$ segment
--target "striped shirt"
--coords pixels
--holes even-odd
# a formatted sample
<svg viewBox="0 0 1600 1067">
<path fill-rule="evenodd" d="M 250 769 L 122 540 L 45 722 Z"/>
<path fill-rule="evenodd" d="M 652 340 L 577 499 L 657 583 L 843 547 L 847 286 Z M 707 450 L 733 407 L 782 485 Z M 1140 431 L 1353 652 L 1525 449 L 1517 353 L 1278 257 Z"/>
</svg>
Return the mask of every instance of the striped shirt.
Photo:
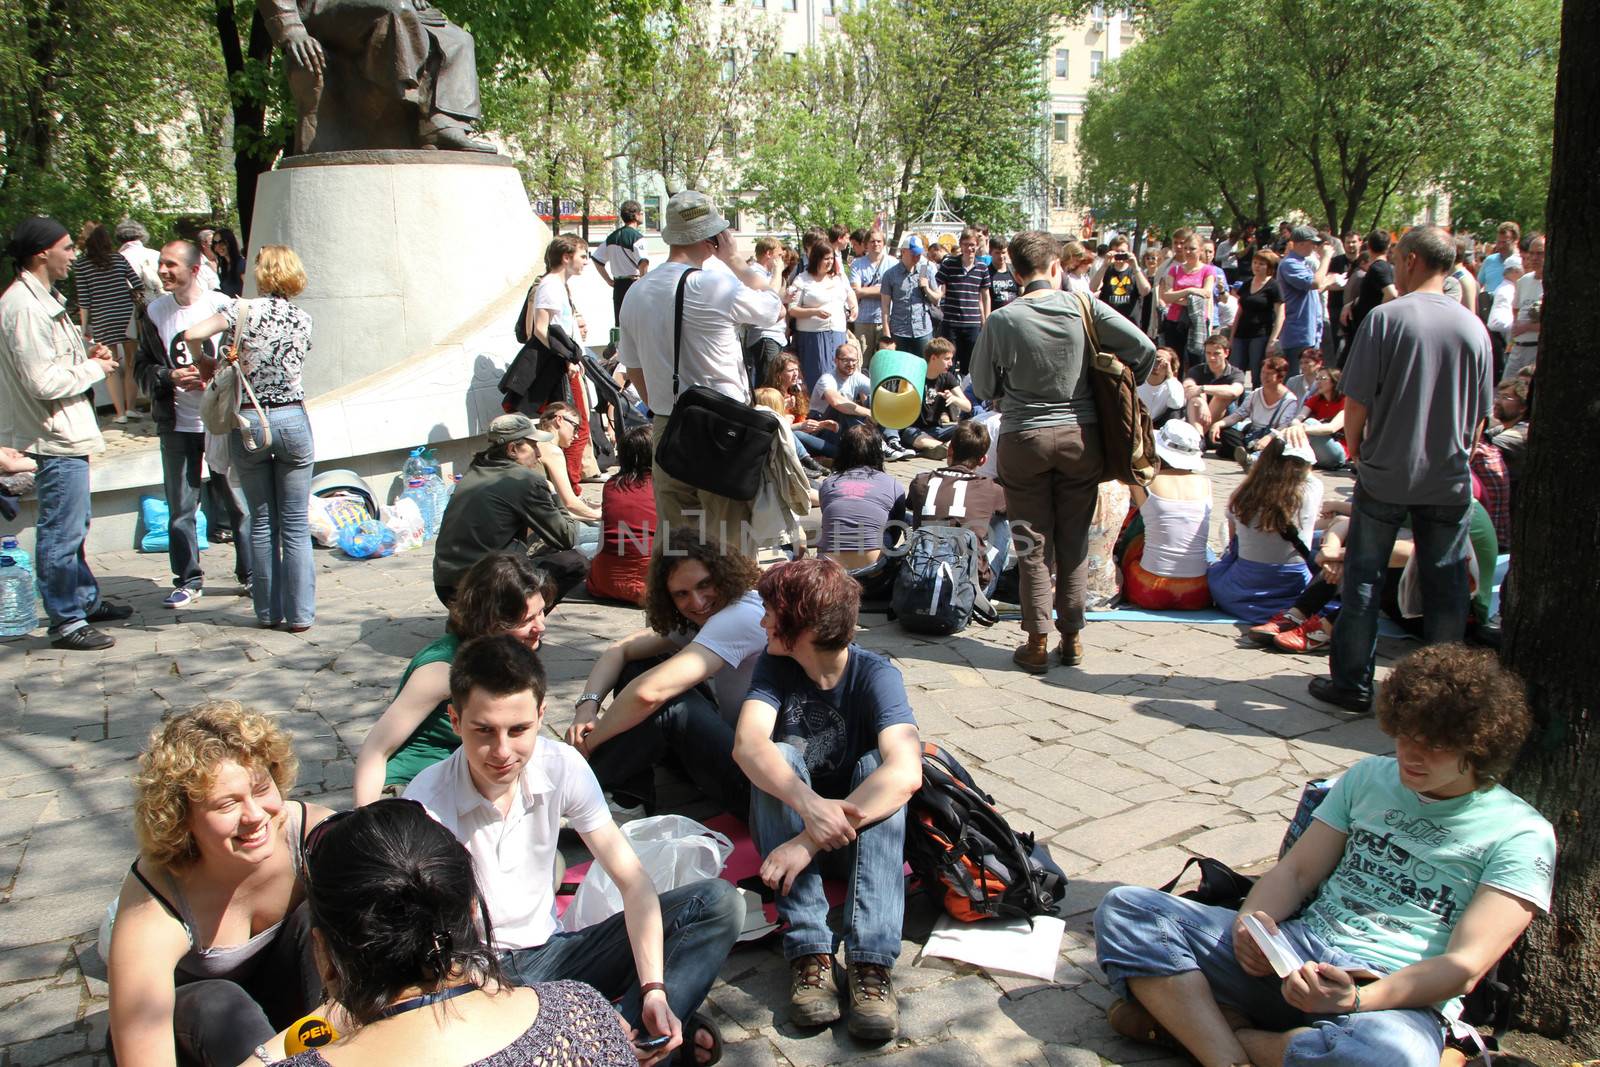
<svg viewBox="0 0 1600 1067">
<path fill-rule="evenodd" d="M 124 338 L 135 309 L 132 287 L 139 284 L 138 276 L 123 256 L 113 253 L 104 267 L 84 257 L 75 262 L 73 273 L 78 305 L 88 312 L 91 335 L 97 340 L 113 343 Z"/>
<path fill-rule="evenodd" d="M 982 320 L 980 294 L 989 288 L 990 280 L 990 266 L 976 259 L 970 269 L 963 269 L 960 256 L 952 254 L 945 257 L 938 270 L 937 283 L 944 291 L 940 306 L 947 324 L 962 325 L 979 325 Z"/>
</svg>

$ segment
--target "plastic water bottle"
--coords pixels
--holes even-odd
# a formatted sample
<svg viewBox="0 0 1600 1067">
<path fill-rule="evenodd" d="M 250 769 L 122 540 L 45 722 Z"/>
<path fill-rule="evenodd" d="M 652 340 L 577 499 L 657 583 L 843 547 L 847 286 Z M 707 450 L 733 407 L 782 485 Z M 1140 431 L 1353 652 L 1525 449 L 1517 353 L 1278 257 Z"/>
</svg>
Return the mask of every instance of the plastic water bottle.
<svg viewBox="0 0 1600 1067">
<path fill-rule="evenodd" d="M 27 634 L 36 628 L 38 622 L 35 605 L 34 579 L 31 571 L 19 565 L 14 557 L 0 553 L 0 637 L 15 637 Z"/>
<path fill-rule="evenodd" d="M 425 478 L 419 476 L 407 479 L 407 487 L 401 497 L 413 500 L 422 516 L 426 540 L 432 540 L 437 534 L 439 516 L 436 510 L 436 499 Z"/>
<path fill-rule="evenodd" d="M 453 484 L 445 479 L 436 471 L 429 475 L 427 480 L 434 499 L 436 520 L 441 524 L 452 495 Z"/>
<path fill-rule="evenodd" d="M 429 472 L 430 465 L 425 457 L 426 450 L 425 446 L 420 446 L 410 451 L 402 469 L 402 475 L 409 484 L 411 479 L 425 477 Z"/>
<path fill-rule="evenodd" d="M 0 553 L 12 557 L 16 564 L 33 575 L 30 555 L 24 550 L 20 548 L 17 538 L 13 536 L 6 536 L 0 539 Z"/>
</svg>

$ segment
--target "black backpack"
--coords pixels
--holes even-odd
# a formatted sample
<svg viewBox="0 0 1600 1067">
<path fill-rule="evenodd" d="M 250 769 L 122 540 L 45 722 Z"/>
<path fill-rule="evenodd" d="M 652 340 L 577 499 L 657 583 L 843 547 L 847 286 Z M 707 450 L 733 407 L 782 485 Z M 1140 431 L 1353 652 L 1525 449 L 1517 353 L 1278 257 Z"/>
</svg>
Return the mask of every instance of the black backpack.
<svg viewBox="0 0 1600 1067">
<path fill-rule="evenodd" d="M 1067 878 L 1033 834 L 1017 834 L 995 808 L 992 797 L 979 790 L 969 773 L 948 753 L 932 743 L 923 744 L 923 782 L 908 803 L 904 856 L 925 889 L 941 895 L 944 910 L 956 920 L 971 922 L 993 917 L 1028 917 L 1054 914 L 1065 892 Z"/>
<path fill-rule="evenodd" d="M 514 338 L 519 345 L 527 345 L 529 338 L 527 326 L 528 318 L 527 313 L 528 307 L 533 298 L 538 282 L 536 281 L 529 288 L 514 324 Z"/>
<path fill-rule="evenodd" d="M 948 635 L 962 631 L 975 617 L 984 625 L 990 625 L 998 618 L 978 584 L 978 562 L 982 547 L 974 530 L 944 525 L 925 525 L 913 531 L 895 580 L 889 613 L 902 627 L 913 632 Z"/>
</svg>

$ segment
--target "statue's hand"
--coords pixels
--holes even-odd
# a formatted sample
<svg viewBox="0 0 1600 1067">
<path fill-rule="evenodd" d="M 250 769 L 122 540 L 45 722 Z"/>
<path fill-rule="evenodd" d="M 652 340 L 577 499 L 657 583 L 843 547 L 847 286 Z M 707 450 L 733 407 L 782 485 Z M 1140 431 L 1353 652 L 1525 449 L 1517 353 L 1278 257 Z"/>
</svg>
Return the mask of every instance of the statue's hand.
<svg viewBox="0 0 1600 1067">
<path fill-rule="evenodd" d="M 285 42 L 285 49 L 294 62 L 312 73 L 322 74 L 325 64 L 325 55 L 322 45 L 302 28 L 298 28 L 289 32 Z"/>
</svg>

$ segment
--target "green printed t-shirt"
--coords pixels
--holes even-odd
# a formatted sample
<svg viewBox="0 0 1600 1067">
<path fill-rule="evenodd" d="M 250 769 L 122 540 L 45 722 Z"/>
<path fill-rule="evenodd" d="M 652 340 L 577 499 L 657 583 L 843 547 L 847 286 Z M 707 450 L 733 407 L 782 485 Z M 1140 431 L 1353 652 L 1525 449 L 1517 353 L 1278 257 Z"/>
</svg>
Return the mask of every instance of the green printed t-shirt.
<svg viewBox="0 0 1600 1067">
<path fill-rule="evenodd" d="M 1429 801 L 1401 785 L 1396 758 L 1376 756 L 1361 760 L 1337 781 L 1313 816 L 1348 837 L 1341 860 L 1302 916 L 1306 926 L 1331 946 L 1342 949 L 1380 971 L 1391 972 L 1444 953 L 1452 932 L 1480 885 L 1490 885 L 1548 912 L 1554 875 L 1555 841 L 1552 827 L 1534 808 L 1500 785 L 1446 800 Z"/>
<path fill-rule="evenodd" d="M 423 769 L 450 756 L 459 747 L 460 739 L 449 722 L 447 699 L 440 702 L 426 717 L 387 762 L 385 785 L 406 786 Z M 421 667 L 434 663 L 451 663 L 460 643 L 459 637 L 447 633 L 419 651 L 409 663 L 400 681 L 398 691 L 403 690 L 413 673 Z"/>
</svg>

